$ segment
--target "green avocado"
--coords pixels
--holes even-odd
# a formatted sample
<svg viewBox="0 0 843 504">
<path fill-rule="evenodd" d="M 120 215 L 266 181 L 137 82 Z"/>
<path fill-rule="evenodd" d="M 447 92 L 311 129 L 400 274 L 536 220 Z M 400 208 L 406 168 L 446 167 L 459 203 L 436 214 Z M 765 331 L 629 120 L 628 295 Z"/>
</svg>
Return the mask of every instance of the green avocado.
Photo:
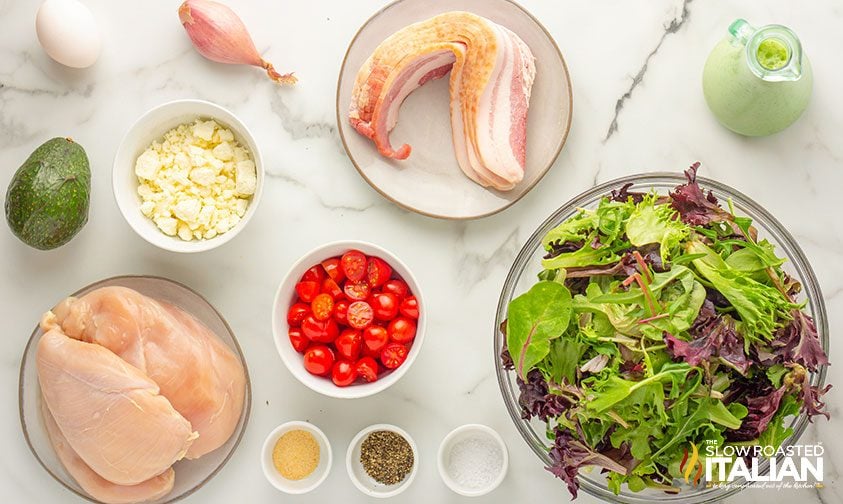
<svg viewBox="0 0 843 504">
<path fill-rule="evenodd" d="M 5 203 L 6 219 L 13 233 L 26 244 L 40 250 L 54 249 L 70 241 L 87 223 L 89 207 L 91 175 L 87 155 L 82 147 L 69 138 L 53 138 L 36 149 L 16 172 L 8 188 Z"/>
</svg>

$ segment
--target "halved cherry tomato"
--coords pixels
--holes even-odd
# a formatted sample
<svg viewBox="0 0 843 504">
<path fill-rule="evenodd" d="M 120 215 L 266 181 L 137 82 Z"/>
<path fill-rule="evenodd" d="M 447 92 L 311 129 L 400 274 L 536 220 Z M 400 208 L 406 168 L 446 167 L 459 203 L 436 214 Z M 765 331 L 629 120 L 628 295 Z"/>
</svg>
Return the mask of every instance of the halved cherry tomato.
<svg viewBox="0 0 843 504">
<path fill-rule="evenodd" d="M 359 357 L 363 343 L 363 340 L 360 331 L 351 329 L 344 329 L 334 342 L 338 355 L 342 358 L 354 361 Z"/>
<path fill-rule="evenodd" d="M 290 326 L 297 326 L 301 324 L 305 317 L 311 314 L 311 310 L 309 305 L 302 303 L 297 302 L 290 306 L 287 316 L 287 321 Z"/>
<path fill-rule="evenodd" d="M 418 302 L 415 296 L 410 296 L 401 301 L 399 309 L 400 313 L 404 316 L 409 318 L 418 319 L 419 317 L 419 309 Z"/>
<path fill-rule="evenodd" d="M 332 371 L 332 380 L 335 385 L 342 387 L 350 385 L 357 379 L 357 372 L 353 363 L 346 360 L 338 360 L 333 364 Z"/>
<path fill-rule="evenodd" d="M 341 257 L 341 267 L 346 277 L 352 282 L 358 282 L 364 279 L 366 275 L 367 265 L 366 256 L 361 252 L 357 250 L 350 250 Z"/>
<path fill-rule="evenodd" d="M 378 365 L 374 358 L 369 356 L 365 356 L 358 360 L 355 366 L 358 376 L 367 382 L 373 382 L 377 380 L 378 374 Z"/>
<path fill-rule="evenodd" d="M 296 292 L 302 301 L 308 303 L 312 301 L 320 291 L 321 282 L 311 281 L 300 281 L 295 287 Z"/>
<path fill-rule="evenodd" d="M 366 349 L 372 352 L 377 352 L 383 349 L 389 341 L 389 335 L 387 329 L 381 326 L 371 325 L 365 329 L 363 333 L 363 341 Z"/>
<path fill-rule="evenodd" d="M 370 305 L 364 301 L 357 301 L 350 304 L 347 313 L 347 320 L 350 327 L 357 329 L 363 329 L 370 325 L 374 318 L 374 314 Z"/>
<path fill-rule="evenodd" d="M 387 369 L 394 369 L 400 366 L 406 359 L 408 351 L 407 347 L 399 343 L 390 343 L 385 346 L 381 352 L 380 361 Z"/>
<path fill-rule="evenodd" d="M 404 317 L 398 317 L 391 321 L 388 326 L 388 333 L 391 340 L 401 344 L 408 343 L 414 339 L 416 332 L 416 324 L 411 319 Z"/>
<path fill-rule="evenodd" d="M 368 298 L 370 292 L 369 285 L 364 282 L 347 282 L 344 287 L 344 292 L 347 297 L 352 300 L 360 301 L 365 300 Z"/>
<path fill-rule="evenodd" d="M 374 311 L 374 315 L 377 320 L 387 321 L 397 317 L 399 306 L 398 298 L 394 294 L 388 293 L 376 293 L 371 296 L 370 302 Z"/>
<path fill-rule="evenodd" d="M 350 303 L 346 300 L 340 300 L 335 302 L 333 315 L 335 320 L 340 324 L 349 325 L 347 317 L 349 307 Z"/>
<path fill-rule="evenodd" d="M 406 283 L 401 280 L 393 279 L 386 282 L 382 287 L 382 291 L 386 293 L 391 293 L 395 295 L 399 300 L 399 301 L 406 297 L 409 293 L 409 289 Z"/>
<path fill-rule="evenodd" d="M 302 353 L 308 348 L 310 342 L 307 337 L 304 336 L 300 328 L 291 328 L 288 330 L 288 334 L 290 342 L 293 347 L 297 352 Z"/>
<path fill-rule="evenodd" d="M 364 344 L 362 348 L 361 355 L 364 357 L 370 357 L 379 362 L 380 356 L 380 350 L 371 350 Z"/>
<path fill-rule="evenodd" d="M 343 290 L 337 283 L 337 282 L 330 278 L 326 278 L 322 285 L 322 292 L 331 295 L 332 298 L 337 299 L 343 295 Z"/>
<path fill-rule="evenodd" d="M 312 281 L 321 284 L 326 276 L 325 270 L 323 269 L 321 265 L 315 265 L 306 271 L 302 278 L 302 281 Z"/>
<path fill-rule="evenodd" d="M 379 287 L 385 283 L 390 279 L 392 272 L 392 268 L 383 260 L 377 257 L 370 257 L 367 266 L 367 278 L 369 286 L 373 288 Z"/>
<path fill-rule="evenodd" d="M 304 355 L 304 366 L 306 370 L 312 374 L 322 376 L 327 375 L 331 371 L 335 358 L 332 350 L 328 347 L 324 345 L 316 345 L 308 349 Z"/>
<path fill-rule="evenodd" d="M 338 283 L 342 281 L 345 276 L 340 265 L 340 260 L 338 257 L 335 257 L 324 260 L 321 264 L 328 276 L 333 280 Z"/>
<path fill-rule="evenodd" d="M 334 299 L 330 294 L 322 293 L 315 297 L 311 304 L 313 315 L 316 319 L 322 321 L 330 319 L 332 317 L 334 308 Z"/>
<path fill-rule="evenodd" d="M 302 321 L 302 331 L 305 336 L 312 341 L 320 343 L 330 343 L 334 341 L 338 335 L 339 331 L 337 324 L 333 319 L 323 320 L 317 320 L 314 315 L 310 315 Z"/>
</svg>

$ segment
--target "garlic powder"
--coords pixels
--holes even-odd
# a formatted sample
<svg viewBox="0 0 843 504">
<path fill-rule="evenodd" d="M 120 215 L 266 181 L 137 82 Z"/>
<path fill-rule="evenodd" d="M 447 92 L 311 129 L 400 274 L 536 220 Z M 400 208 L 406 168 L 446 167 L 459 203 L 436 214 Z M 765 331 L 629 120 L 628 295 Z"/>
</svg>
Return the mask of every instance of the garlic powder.
<svg viewBox="0 0 843 504">
<path fill-rule="evenodd" d="M 213 120 L 198 119 L 192 124 L 182 124 L 164 134 L 162 141 L 155 141 L 137 159 L 134 170 L 139 182 L 137 191 L 142 201 L 140 209 L 163 233 L 189 241 L 195 239 L 211 239 L 232 229 L 244 215 L 257 185 L 256 168 L 249 151 L 235 140 L 233 133 Z"/>
</svg>

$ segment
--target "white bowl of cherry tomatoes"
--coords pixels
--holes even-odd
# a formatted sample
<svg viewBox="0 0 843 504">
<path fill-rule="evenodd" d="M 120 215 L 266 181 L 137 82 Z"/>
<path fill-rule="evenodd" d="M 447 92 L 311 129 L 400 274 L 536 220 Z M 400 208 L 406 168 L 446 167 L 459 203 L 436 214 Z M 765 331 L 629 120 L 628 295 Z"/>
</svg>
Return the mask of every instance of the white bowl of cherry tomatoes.
<svg viewBox="0 0 843 504">
<path fill-rule="evenodd" d="M 406 373 L 420 351 L 424 337 L 426 320 L 420 287 L 407 266 L 390 252 L 373 244 L 360 241 L 343 241 L 323 245 L 306 254 L 294 264 L 278 288 L 273 305 L 273 337 L 280 356 L 291 373 L 306 386 L 324 395 L 339 398 L 358 398 L 373 395 L 391 386 Z"/>
</svg>

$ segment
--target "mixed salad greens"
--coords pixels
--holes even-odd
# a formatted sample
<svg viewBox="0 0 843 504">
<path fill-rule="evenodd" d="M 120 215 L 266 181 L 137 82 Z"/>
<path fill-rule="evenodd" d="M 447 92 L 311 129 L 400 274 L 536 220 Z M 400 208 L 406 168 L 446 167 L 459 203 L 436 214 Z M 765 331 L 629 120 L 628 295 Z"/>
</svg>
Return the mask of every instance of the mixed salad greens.
<svg viewBox="0 0 843 504">
<path fill-rule="evenodd" d="M 597 466 L 603 468 L 610 489 L 617 494 L 625 483 L 632 492 L 650 488 L 673 492 L 680 491 L 674 484 L 686 447 L 708 442 L 778 446 L 793 433 L 784 420 L 802 411 L 809 417 L 826 414 L 821 396 L 830 389 L 811 386 L 809 374 L 828 362 L 813 321 L 796 299 L 802 286 L 780 268 L 785 260 L 777 256 L 771 243 L 759 239 L 751 221 L 723 208 L 711 192 L 705 193 L 696 182 L 697 163 L 685 172 L 688 181 L 666 195 L 629 192 L 629 184 L 603 198 L 595 210 L 582 210 L 549 232 L 542 241 L 546 252 L 537 284 L 509 304 L 505 325 L 506 345 L 501 356 L 504 367 L 516 371 L 523 418 L 547 421 L 551 464 L 547 469 L 565 482 L 574 498 L 579 487 L 576 476 L 580 467 Z"/>
</svg>

